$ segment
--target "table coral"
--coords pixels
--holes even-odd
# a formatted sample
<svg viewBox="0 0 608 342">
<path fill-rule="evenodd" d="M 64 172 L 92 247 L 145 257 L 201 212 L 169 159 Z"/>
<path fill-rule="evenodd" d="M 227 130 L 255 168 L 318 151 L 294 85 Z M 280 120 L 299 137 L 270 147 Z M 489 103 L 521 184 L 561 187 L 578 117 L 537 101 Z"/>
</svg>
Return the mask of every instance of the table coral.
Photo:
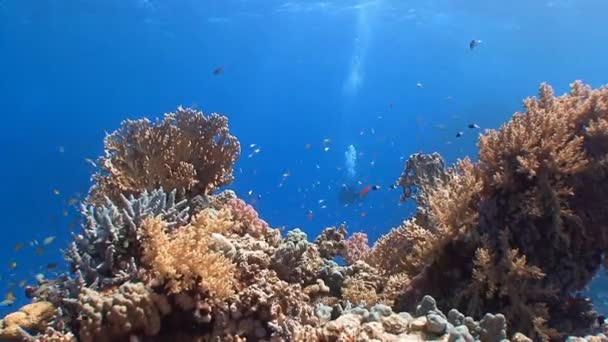
<svg viewBox="0 0 608 342">
<path fill-rule="evenodd" d="M 207 194 L 214 189 L 229 183 L 233 180 L 232 172 L 234 163 L 240 154 L 240 145 L 237 139 L 229 133 L 227 117 L 214 113 L 206 116 L 202 112 L 189 108 L 179 107 L 176 112 L 166 114 L 163 120 L 152 122 L 148 119 L 124 120 L 121 128 L 106 136 L 104 143 L 106 152 L 98 161 L 101 170 L 93 176 L 95 182 L 89 194 L 88 201 L 94 203 L 104 202 L 105 196 L 116 201 L 121 194 L 137 194 L 145 190 L 151 190 L 161 187 L 165 189 L 184 189 L 193 196 L 200 194 Z"/>
</svg>

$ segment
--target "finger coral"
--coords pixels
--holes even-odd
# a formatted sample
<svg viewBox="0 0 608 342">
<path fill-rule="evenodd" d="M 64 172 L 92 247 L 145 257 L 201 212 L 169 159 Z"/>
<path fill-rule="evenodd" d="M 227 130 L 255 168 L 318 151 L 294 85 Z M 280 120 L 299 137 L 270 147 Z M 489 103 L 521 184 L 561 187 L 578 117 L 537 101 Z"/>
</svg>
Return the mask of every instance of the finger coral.
<svg viewBox="0 0 608 342">
<path fill-rule="evenodd" d="M 165 296 L 154 293 L 141 283 L 127 283 L 122 285 L 115 291 L 101 293 L 87 288 L 83 290 L 76 302 L 80 313 L 77 321 L 80 327 L 80 338 L 81 342 L 106 341 L 115 341 L 120 338 L 132 334 L 141 333 L 146 336 L 153 336 L 159 334 L 162 316 L 169 314 L 171 309 Z"/>
<path fill-rule="evenodd" d="M 90 191 L 88 201 L 92 203 L 103 203 L 105 196 L 116 202 L 122 194 L 129 195 L 138 194 L 145 190 L 150 191 L 160 187 L 164 189 L 185 189 L 193 197 L 199 194 L 207 194 L 216 188 L 229 183 L 233 180 L 232 172 L 234 163 L 240 154 L 240 145 L 237 139 L 229 133 L 227 117 L 213 113 L 207 116 L 194 109 L 179 107 L 176 112 L 166 114 L 163 120 L 154 122 L 146 119 L 124 121 L 121 128 L 105 137 L 105 154 L 99 160 L 100 171 L 93 176 L 95 183 Z"/>
</svg>

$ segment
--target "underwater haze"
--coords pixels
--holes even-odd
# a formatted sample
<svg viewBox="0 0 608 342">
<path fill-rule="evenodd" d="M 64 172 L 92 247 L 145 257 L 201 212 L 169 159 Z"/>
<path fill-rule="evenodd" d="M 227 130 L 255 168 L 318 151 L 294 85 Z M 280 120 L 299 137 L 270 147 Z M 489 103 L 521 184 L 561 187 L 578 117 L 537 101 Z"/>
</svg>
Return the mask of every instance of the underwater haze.
<svg viewBox="0 0 608 342">
<path fill-rule="evenodd" d="M 366 232 L 371 243 L 414 213 L 416 202 L 399 200 L 403 191 L 395 185 L 410 154 L 440 152 L 448 165 L 467 156 L 477 159 L 477 138 L 486 129 L 497 128 L 523 107 L 521 99 L 536 95 L 541 81 L 553 85 L 557 95 L 568 91 L 570 83 L 579 79 L 596 88 L 608 82 L 607 2 L 602 0 L 557 0 L 527 1 L 449 0 L 425 1 L 387 0 L 352 1 L 200 0 L 42 0 L 32 1 L 0 0 L 0 107 L 2 111 L 0 168 L 2 233 L 0 253 L 0 287 L 5 304 L 0 310 L 3 315 L 28 302 L 23 289 L 42 277 L 49 278 L 70 271 L 63 252 L 81 225 L 80 204 L 90 190 L 92 174 L 99 168 L 98 157 L 104 153 L 103 136 L 119 128 L 122 120 L 146 117 L 157 119 L 181 106 L 227 115 L 231 134 L 239 138 L 242 152 L 234 167 L 234 182 L 227 186 L 258 211 L 259 215 L 273 227 L 300 228 L 312 239 L 326 227 L 345 224 L 349 232 Z M 599 312 L 608 313 L 608 285 L 598 276 L 587 290 Z"/>
</svg>

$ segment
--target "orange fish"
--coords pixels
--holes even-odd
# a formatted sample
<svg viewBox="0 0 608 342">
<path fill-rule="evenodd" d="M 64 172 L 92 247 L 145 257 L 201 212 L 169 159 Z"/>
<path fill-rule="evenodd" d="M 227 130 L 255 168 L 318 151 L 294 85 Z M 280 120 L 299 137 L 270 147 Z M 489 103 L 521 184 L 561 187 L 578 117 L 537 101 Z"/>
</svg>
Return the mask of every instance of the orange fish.
<svg viewBox="0 0 608 342">
<path fill-rule="evenodd" d="M 366 186 L 361 190 L 359 194 L 360 196 L 361 197 L 365 196 L 371 189 L 371 187 L 372 186 L 368 185 Z"/>
</svg>

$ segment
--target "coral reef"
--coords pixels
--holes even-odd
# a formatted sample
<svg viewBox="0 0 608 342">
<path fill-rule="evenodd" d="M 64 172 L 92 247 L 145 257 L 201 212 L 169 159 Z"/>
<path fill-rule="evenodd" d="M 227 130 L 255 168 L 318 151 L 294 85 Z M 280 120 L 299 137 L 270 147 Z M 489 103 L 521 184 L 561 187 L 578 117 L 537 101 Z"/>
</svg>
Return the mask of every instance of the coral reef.
<svg viewBox="0 0 608 342">
<path fill-rule="evenodd" d="M 556 98 L 549 86 L 542 84 L 539 97 L 525 100 L 526 113 L 518 113 L 498 130 L 486 132 L 479 140 L 479 161 L 463 160 L 448 168 L 439 155 L 412 154 L 398 183 L 404 187 L 403 199 L 414 199 L 418 206 L 416 214 L 384 235 L 370 248 L 365 232 L 348 236 L 345 225 L 325 228 L 312 242 L 300 228 L 283 235 L 263 220 L 253 208 L 228 190 L 214 195 L 212 191 L 232 181 L 232 169 L 241 149 L 237 139 L 229 133 L 226 117 L 180 108 L 154 124 L 146 119 L 124 122 L 122 128 L 105 138 L 106 154 L 100 158 L 101 171 L 94 176 L 94 184 L 82 208 L 83 226 L 65 254 L 72 272 L 39 282 L 25 291 L 34 302 L 7 316 L 0 322 L 0 339 L 10 341 L 266 341 L 422 341 L 426 340 L 495 342 L 502 341 L 562 340 L 569 335 L 587 336 L 573 341 L 608 341 L 589 301 L 578 293 L 606 259 L 608 212 L 608 87 L 594 90 L 576 81 L 570 93 Z"/>
</svg>

